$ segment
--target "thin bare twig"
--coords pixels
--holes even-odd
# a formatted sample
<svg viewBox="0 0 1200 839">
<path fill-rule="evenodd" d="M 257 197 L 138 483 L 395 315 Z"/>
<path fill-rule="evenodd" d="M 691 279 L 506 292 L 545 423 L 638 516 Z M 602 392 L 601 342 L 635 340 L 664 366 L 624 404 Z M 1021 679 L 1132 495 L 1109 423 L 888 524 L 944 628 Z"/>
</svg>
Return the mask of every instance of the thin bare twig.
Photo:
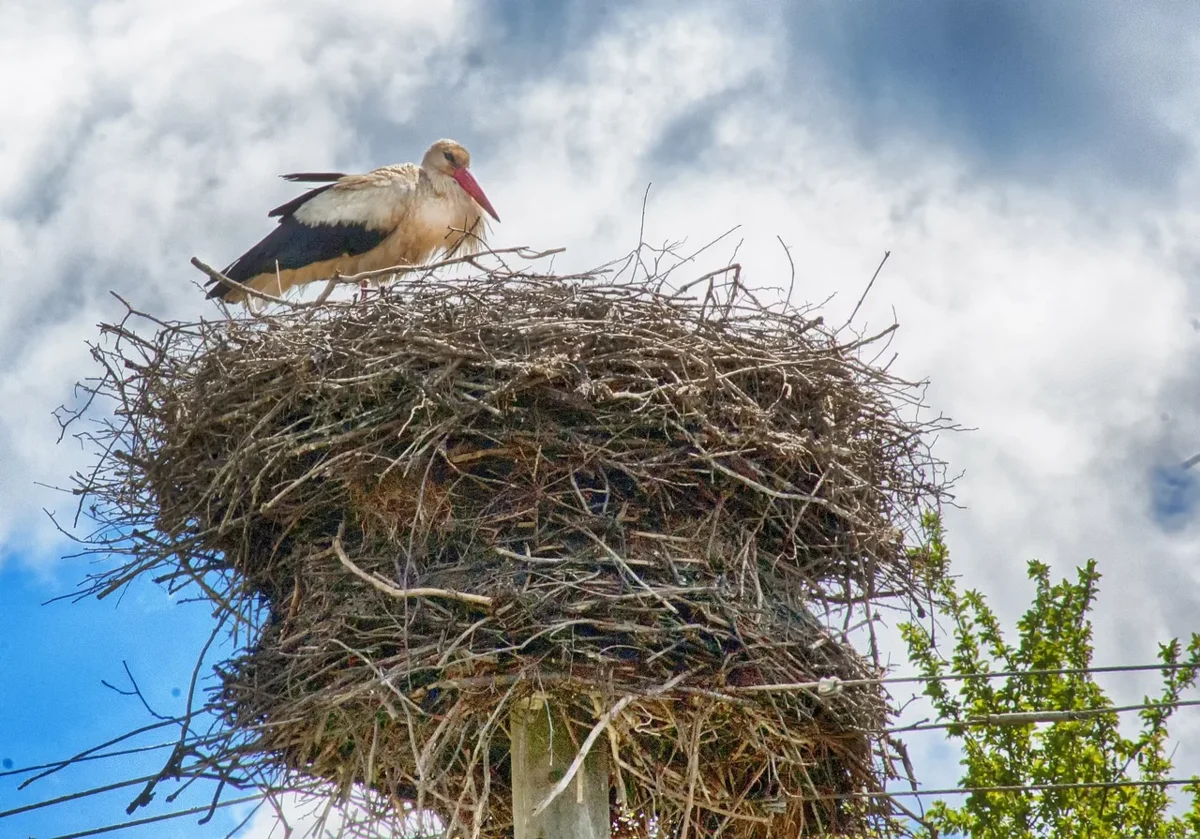
<svg viewBox="0 0 1200 839">
<path fill-rule="evenodd" d="M 852 323 L 860 308 L 869 293 L 881 271 L 884 265 L 890 256 L 890 250 L 885 252 L 871 279 L 858 300 L 851 314 L 841 329 L 843 329 Z"/>
<path fill-rule="evenodd" d="M 357 577 L 367 582 L 380 591 L 399 599 L 431 597 L 448 599 L 490 608 L 493 601 L 490 597 L 445 589 L 424 587 L 420 588 L 402 589 L 392 585 L 362 570 L 349 559 L 342 545 L 340 536 L 334 538 L 332 547 L 334 552 L 343 566 Z"/>
<path fill-rule="evenodd" d="M 616 702 L 594 725 L 580 747 L 575 757 L 561 778 L 531 810 L 531 816 L 535 818 L 545 811 L 561 793 L 567 789 L 584 762 L 596 740 L 606 731 L 608 727 L 617 716 L 637 698 L 633 695 L 626 695 Z M 656 696 L 668 692 L 693 673 L 689 671 L 678 675 L 659 687 L 649 692 L 648 696 Z"/>
</svg>

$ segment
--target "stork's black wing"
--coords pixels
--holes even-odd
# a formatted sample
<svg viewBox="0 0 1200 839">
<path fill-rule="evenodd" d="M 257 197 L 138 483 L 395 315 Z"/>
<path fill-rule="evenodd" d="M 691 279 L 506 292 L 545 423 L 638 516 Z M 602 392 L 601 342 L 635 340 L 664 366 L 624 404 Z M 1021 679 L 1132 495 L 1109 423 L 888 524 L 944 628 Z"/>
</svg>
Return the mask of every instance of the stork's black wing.
<svg viewBox="0 0 1200 839">
<path fill-rule="evenodd" d="M 279 218 L 278 226 L 225 269 L 224 275 L 240 283 L 245 283 L 258 275 L 299 269 L 312 264 L 344 256 L 364 253 L 379 245 L 388 233 L 361 223 L 310 224 L 297 220 L 293 215 L 307 202 L 334 186 L 344 176 L 339 173 L 298 173 L 283 176 L 292 181 L 331 181 L 271 210 L 269 216 Z M 224 298 L 234 289 L 213 279 L 207 294 L 208 298 Z"/>
</svg>

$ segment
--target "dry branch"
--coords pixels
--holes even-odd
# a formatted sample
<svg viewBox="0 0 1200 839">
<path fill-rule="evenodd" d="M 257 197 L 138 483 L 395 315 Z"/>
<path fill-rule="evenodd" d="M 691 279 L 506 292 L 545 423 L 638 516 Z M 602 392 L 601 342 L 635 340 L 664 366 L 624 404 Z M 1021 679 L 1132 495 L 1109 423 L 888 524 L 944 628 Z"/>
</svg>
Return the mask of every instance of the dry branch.
<svg viewBox="0 0 1200 839">
<path fill-rule="evenodd" d="M 344 567 L 357 577 L 367 582 L 377 589 L 389 595 L 400 599 L 426 597 L 439 597 L 487 607 L 492 606 L 492 598 L 440 588 L 402 588 L 396 587 L 377 577 L 366 573 L 351 561 L 344 550 L 340 535 L 334 538 L 332 549 Z"/>
</svg>

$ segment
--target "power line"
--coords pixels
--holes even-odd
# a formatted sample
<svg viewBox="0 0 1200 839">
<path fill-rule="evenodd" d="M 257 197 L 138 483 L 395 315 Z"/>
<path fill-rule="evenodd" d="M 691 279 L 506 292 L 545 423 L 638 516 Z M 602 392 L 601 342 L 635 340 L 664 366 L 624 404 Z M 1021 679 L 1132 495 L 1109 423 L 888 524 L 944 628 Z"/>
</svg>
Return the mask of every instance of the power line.
<svg viewBox="0 0 1200 839">
<path fill-rule="evenodd" d="M 1166 787 L 1195 785 L 1200 787 L 1200 777 L 1151 780 L 1044 783 L 952 787 L 936 789 L 817 794 L 810 796 L 796 796 L 803 801 L 897 798 L 908 797 L 964 795 L 978 793 L 1019 793 L 1095 789 Z M 208 812 L 217 809 L 260 800 L 270 793 L 265 792 L 135 820 L 108 825 L 79 832 L 57 836 L 51 839 L 79 839 L 117 830 Z"/>
<path fill-rule="evenodd" d="M 74 800 L 148 782 L 159 778 L 160 772 L 155 774 L 126 780 L 65 795 L 21 806 L 0 812 L 0 819 L 39 809 L 64 803 Z"/>
<path fill-rule="evenodd" d="M 50 839 L 80 839 L 127 828 L 139 826 L 202 813 L 208 813 L 217 809 L 260 800 L 263 796 L 259 794 L 199 806 L 184 810 L 175 811 L 171 813 L 154 816 L 104 826 L 74 833 L 56 836 Z"/>
<path fill-rule="evenodd" d="M 918 684 L 985 679 L 1155 671 L 1171 672 L 1196 667 L 1189 663 L 1160 663 L 1147 664 L 1003 671 L 965 674 L 960 673 L 929 676 L 905 676 L 858 679 L 823 678 L 815 681 L 765 685 L 726 686 L 725 693 L 812 691 L 823 697 L 838 695 L 844 688 L 890 684 Z M 956 727 L 1008 726 L 1080 720 L 1100 715 L 1150 709 L 1169 709 L 1200 705 L 1200 700 L 1179 700 L 1171 703 L 1149 703 L 1093 709 L 1008 712 L 942 723 L 922 723 L 885 730 L 885 734 L 945 729 Z M 1075 789 L 1188 785 L 1200 782 L 1195 779 L 1165 779 L 1156 781 L 1129 781 L 1029 784 L 1007 786 L 967 787 L 926 790 L 837 794 L 820 798 L 906 797 L 928 795 L 955 795 L 979 792 L 1030 792 Z M 1 777 L 48 769 L 57 770 L 77 762 L 122 756 L 176 745 L 178 741 L 102 753 L 96 751 L 130 736 L 181 721 L 174 718 L 130 732 L 65 760 L 0 772 Z M 257 795 L 62 836 L 54 839 L 77 839 L 115 830 L 208 811 L 212 806 L 223 807 L 258 799 Z M 18 814 L 141 783 L 159 776 L 155 775 L 120 782 L 0 812 L 0 819 Z M 197 741 L 219 739 L 219 735 L 210 735 Z"/>
<path fill-rule="evenodd" d="M 6 810 L 0 812 L 0 819 L 39 809 L 54 806 L 75 800 L 145 783 L 164 780 L 164 776 L 161 772 L 136 778 L 128 779 L 24 805 Z M 179 768 L 177 778 L 193 780 L 200 779 L 229 781 L 203 771 L 206 767 L 201 763 Z M 238 783 L 234 785 L 245 788 L 246 784 Z"/>
<path fill-rule="evenodd" d="M 908 676 L 855 679 L 842 679 L 836 676 L 823 678 L 815 681 L 761 685 L 728 686 L 723 689 L 729 693 L 779 692 L 801 690 L 814 691 L 822 695 L 837 694 L 842 688 L 890 684 L 911 684 L 982 679 L 1063 675 L 1077 675 L 1103 673 L 1149 671 L 1159 670 L 1166 671 L 1195 668 L 1194 664 L 1184 663 L 1166 664 L 1151 664 L 1102 666 L 1098 667 L 1016 670 L 966 674 L 948 674 L 932 676 Z"/>
<path fill-rule="evenodd" d="M 837 793 L 828 795 L 817 794 L 813 799 L 889 798 L 934 795 L 941 796 L 980 793 L 1013 793 L 1053 791 L 1079 789 L 1104 789 L 1128 787 L 1132 788 L 1200 785 L 1200 777 L 1185 779 L 1178 778 L 1155 780 L 1096 782 L 1080 782 L 1025 784 L 961 787 L 926 790 L 903 790 L 880 792 Z"/>
<path fill-rule="evenodd" d="M 969 674 L 948 674 L 933 676 L 908 676 L 845 680 L 835 676 L 814 681 L 763 685 L 725 686 L 723 693 L 814 691 L 823 696 L 836 695 L 846 688 L 888 684 L 910 684 L 1004 678 L 1125 672 L 1172 671 L 1194 667 L 1185 663 L 1165 664 L 1146 664 L 1091 667 L 1001 671 Z M 1080 719 L 1087 716 L 1154 708 L 1174 708 L 1200 704 L 1197 700 L 1181 700 L 1173 703 L 1148 703 L 1108 708 L 1065 711 L 1016 712 L 941 723 L 918 724 L 889 729 L 883 733 L 890 733 L 943 729 L 958 726 L 1015 725 Z M 134 735 L 185 719 L 177 718 L 143 727 L 115 738 L 67 759 L 1 771 L 0 778 L 46 769 L 58 770 L 78 762 L 128 755 L 177 745 L 178 741 L 97 754 L 92 752 Z M 220 739 L 221 735 L 209 735 L 189 742 L 197 743 Z"/>
<path fill-rule="evenodd" d="M 889 734 L 916 731 L 935 730 L 956 727 L 1012 726 L 1033 724 L 1046 722 L 1050 723 L 1080 720 L 1101 715 L 1147 709 L 1175 709 L 1181 707 L 1200 705 L 1200 699 L 1195 700 L 1179 700 L 1172 702 L 1153 702 L 1122 706 L 1089 709 L 1016 712 L 990 714 L 961 721 L 954 721 L 939 723 L 922 723 L 890 729 L 883 732 Z"/>
</svg>

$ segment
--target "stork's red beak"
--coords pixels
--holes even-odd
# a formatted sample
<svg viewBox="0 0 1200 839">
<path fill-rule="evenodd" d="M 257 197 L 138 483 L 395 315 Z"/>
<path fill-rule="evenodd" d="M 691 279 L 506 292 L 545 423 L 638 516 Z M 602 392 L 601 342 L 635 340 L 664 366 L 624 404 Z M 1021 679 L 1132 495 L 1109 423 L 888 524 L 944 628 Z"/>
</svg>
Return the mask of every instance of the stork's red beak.
<svg viewBox="0 0 1200 839">
<path fill-rule="evenodd" d="M 490 215 L 499 222 L 500 218 L 475 179 L 467 168 L 459 168 L 454 171 L 452 176 L 467 193 Z"/>
</svg>

